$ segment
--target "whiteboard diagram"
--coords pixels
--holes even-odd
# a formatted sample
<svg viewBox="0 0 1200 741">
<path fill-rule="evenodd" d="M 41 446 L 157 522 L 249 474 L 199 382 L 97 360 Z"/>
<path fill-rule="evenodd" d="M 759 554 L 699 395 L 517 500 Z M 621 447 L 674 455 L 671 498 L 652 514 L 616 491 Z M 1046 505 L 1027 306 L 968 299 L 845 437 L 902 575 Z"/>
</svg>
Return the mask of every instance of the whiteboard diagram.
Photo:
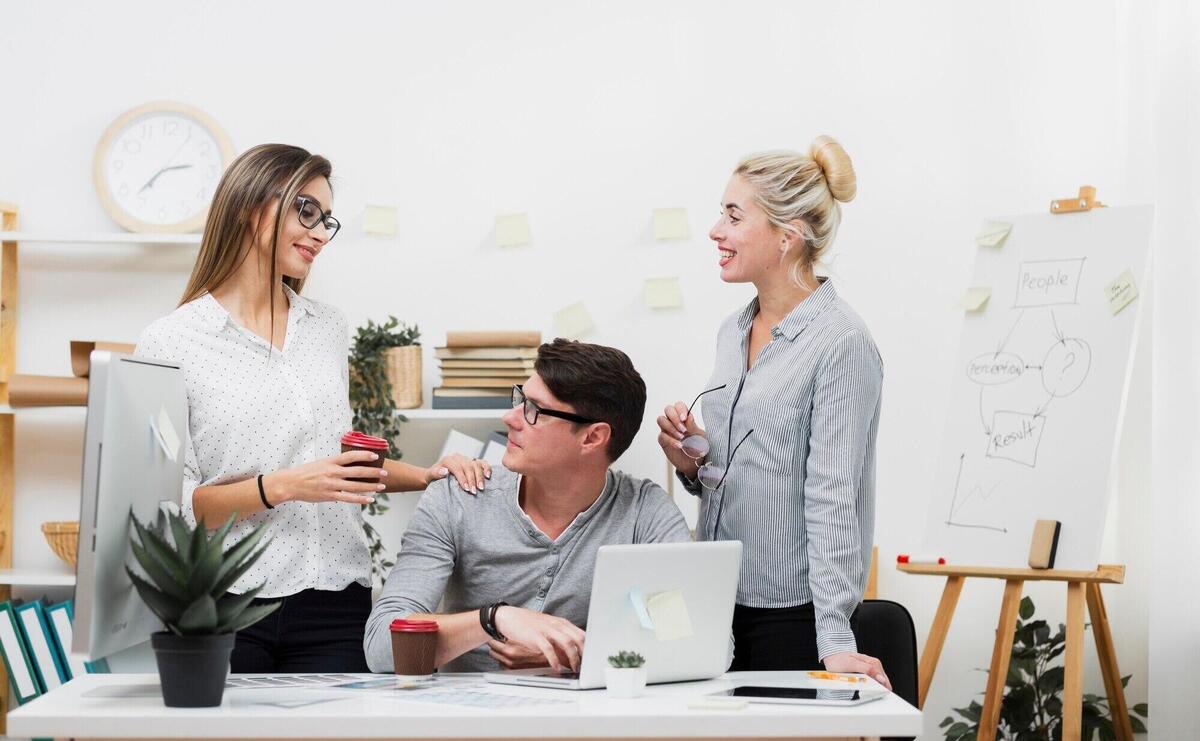
<svg viewBox="0 0 1200 741">
<path fill-rule="evenodd" d="M 959 563 L 1024 567 L 1034 520 L 1046 517 L 1064 522 L 1057 565 L 1064 568 L 1095 568 L 1110 484 L 1111 465 L 1123 409 L 1134 344 L 1138 302 L 1113 315 L 1103 288 L 1125 270 L 1143 276 L 1149 243 L 1152 208 L 1133 207 L 1069 215 L 1034 215 L 1012 218 L 1013 229 L 1002 248 L 978 247 L 973 285 L 991 287 L 991 299 L 980 312 L 965 314 L 926 532 L 926 547 Z"/>
</svg>

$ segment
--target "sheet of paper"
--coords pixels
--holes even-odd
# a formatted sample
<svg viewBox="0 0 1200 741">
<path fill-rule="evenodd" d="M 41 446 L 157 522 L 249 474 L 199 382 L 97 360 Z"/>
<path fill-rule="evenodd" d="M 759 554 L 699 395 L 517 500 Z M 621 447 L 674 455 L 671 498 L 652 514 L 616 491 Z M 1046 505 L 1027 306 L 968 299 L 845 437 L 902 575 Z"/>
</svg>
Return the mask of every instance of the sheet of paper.
<svg viewBox="0 0 1200 741">
<path fill-rule="evenodd" d="M 645 301 L 648 308 L 656 309 L 677 308 L 682 306 L 682 297 L 679 279 L 675 277 L 664 277 L 662 278 L 653 278 L 645 280 Z"/>
<path fill-rule="evenodd" d="M 577 302 L 554 313 L 554 325 L 557 336 L 569 339 L 576 339 L 593 331 L 595 327 L 591 316 L 583 302 Z"/>
<path fill-rule="evenodd" d="M 497 245 L 503 247 L 509 247 L 527 245 L 532 242 L 532 236 L 527 214 L 523 213 L 501 214 L 495 217 L 495 229 Z"/>
<path fill-rule="evenodd" d="M 1127 269 L 1105 288 L 1105 294 L 1108 299 L 1111 313 L 1115 315 L 1125 308 L 1137 298 L 1138 292 L 1132 271 Z"/>
<path fill-rule="evenodd" d="M 365 233 L 369 234 L 387 236 L 393 236 L 397 233 L 398 213 L 396 207 L 375 205 L 367 205 L 364 212 L 363 228 Z"/>
<path fill-rule="evenodd" d="M 484 442 L 451 428 L 439 456 L 439 460 L 453 453 L 458 453 L 473 459 L 481 456 L 484 446 Z"/>
<path fill-rule="evenodd" d="M 640 589 L 635 588 L 629 592 L 629 598 L 631 602 L 635 613 L 642 628 L 649 630 L 654 630 L 654 624 L 647 609 L 646 599 Z"/>
<path fill-rule="evenodd" d="M 656 240 L 680 240 L 689 238 L 689 229 L 686 208 L 659 208 L 653 210 L 653 235 Z"/>
<path fill-rule="evenodd" d="M 978 246 L 993 247 L 1001 247 L 1011 231 L 1012 227 L 1011 223 L 991 221 L 985 221 L 976 237 L 976 242 Z"/>
<path fill-rule="evenodd" d="M 962 307 L 969 312 L 976 312 L 983 309 L 991 295 L 991 287 L 971 287 L 967 291 L 962 302 Z"/>
<path fill-rule="evenodd" d="M 180 438 L 165 408 L 161 406 L 157 418 L 151 425 L 165 454 L 173 463 L 177 460 L 180 447 Z"/>
<path fill-rule="evenodd" d="M 646 600 L 646 609 L 654 626 L 655 636 L 658 641 L 670 641 L 688 637 L 694 634 L 687 607 L 682 593 L 679 589 L 653 593 Z"/>
</svg>

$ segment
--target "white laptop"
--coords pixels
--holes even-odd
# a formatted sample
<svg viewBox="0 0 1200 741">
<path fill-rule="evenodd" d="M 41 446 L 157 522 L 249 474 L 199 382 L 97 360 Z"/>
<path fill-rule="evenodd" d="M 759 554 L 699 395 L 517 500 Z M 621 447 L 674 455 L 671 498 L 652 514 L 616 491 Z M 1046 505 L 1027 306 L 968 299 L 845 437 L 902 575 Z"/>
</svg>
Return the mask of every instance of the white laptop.
<svg viewBox="0 0 1200 741">
<path fill-rule="evenodd" d="M 607 657 L 622 650 L 638 652 L 646 659 L 647 683 L 656 683 L 710 679 L 726 672 L 731 655 L 730 635 L 743 546 L 740 541 L 614 545 L 599 547 L 591 592 L 584 650 L 579 672 L 556 672 L 550 668 L 513 670 L 484 673 L 487 682 L 568 689 L 604 688 Z"/>
</svg>

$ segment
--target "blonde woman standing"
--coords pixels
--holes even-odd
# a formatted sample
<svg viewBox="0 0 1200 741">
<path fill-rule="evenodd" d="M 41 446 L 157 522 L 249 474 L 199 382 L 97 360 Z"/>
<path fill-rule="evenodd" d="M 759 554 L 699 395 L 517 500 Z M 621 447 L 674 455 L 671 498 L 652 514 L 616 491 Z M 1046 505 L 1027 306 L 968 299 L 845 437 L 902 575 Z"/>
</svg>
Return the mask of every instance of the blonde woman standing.
<svg viewBox="0 0 1200 741">
<path fill-rule="evenodd" d="M 451 471 L 467 490 L 476 490 L 490 472 L 484 464 L 456 456 L 425 469 L 387 459 L 381 469 L 364 465 L 378 454 L 364 451 L 340 452 L 340 439 L 353 422 L 348 396 L 348 323 L 339 310 L 300 295 L 309 270 L 341 227 L 333 212 L 330 161 L 294 146 L 267 144 L 247 150 L 228 167 L 214 194 L 197 260 L 178 309 L 146 328 L 135 353 L 181 364 L 190 405 L 182 500 L 184 514 L 213 528 L 235 514 L 230 546 L 264 522 L 271 542 L 265 555 L 235 583 L 231 591 L 242 594 L 262 583 L 256 601 L 282 600 L 282 608 L 237 636 L 231 663 L 234 672 L 367 672 L 361 639 L 370 610 L 371 562 L 362 526 L 361 507 L 380 491 L 418 491 Z"/>
<path fill-rule="evenodd" d="M 881 358 L 863 321 L 838 295 L 831 280 L 815 276 L 814 267 L 833 242 L 840 219 L 840 203 L 853 199 L 857 184 L 849 156 L 835 140 L 822 135 L 806 154 L 784 151 L 751 155 L 738 164 L 721 199 L 721 217 L 709 233 L 717 246 L 721 280 L 730 283 L 754 283 L 758 296 L 724 322 L 718 332 L 715 369 L 702 395 L 706 430 L 700 428 L 684 401 L 668 406 L 659 418 L 659 443 L 688 490 L 700 498 L 698 539 L 738 539 L 745 545 L 734 619 L 735 670 L 792 670 L 824 667 L 832 671 L 865 672 L 891 687 L 878 659 L 858 653 L 852 618 L 863 596 L 873 536 L 876 441 L 883 375 Z"/>
</svg>

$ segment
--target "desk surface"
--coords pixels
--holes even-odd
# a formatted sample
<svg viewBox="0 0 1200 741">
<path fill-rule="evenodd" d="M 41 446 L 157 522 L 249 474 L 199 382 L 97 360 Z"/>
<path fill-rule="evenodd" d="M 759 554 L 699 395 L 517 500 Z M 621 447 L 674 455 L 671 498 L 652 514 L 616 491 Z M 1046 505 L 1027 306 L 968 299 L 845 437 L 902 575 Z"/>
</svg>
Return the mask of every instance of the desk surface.
<svg viewBox="0 0 1200 741">
<path fill-rule="evenodd" d="M 487 684 L 477 674 L 441 675 L 435 682 L 438 690 L 556 700 L 560 703 L 485 709 L 456 704 L 435 704 L 416 700 L 419 690 L 374 691 L 318 687 L 304 688 L 225 689 L 222 707 L 199 709 L 166 708 L 162 702 L 156 674 L 95 674 L 81 677 L 8 714 L 8 732 L 15 736 L 95 738 L 490 738 L 677 737 L 869 737 L 886 735 L 917 736 L 922 730 L 920 712 L 895 695 L 854 707 L 796 706 L 749 704 L 743 709 L 689 709 L 689 700 L 740 684 L 778 685 L 813 684 L 804 672 L 731 673 L 715 680 L 650 686 L 640 699 L 610 699 L 604 690 L 570 691 Z M 382 675 L 362 675 L 363 679 L 380 679 Z M 843 689 L 844 683 L 825 684 Z"/>
</svg>

